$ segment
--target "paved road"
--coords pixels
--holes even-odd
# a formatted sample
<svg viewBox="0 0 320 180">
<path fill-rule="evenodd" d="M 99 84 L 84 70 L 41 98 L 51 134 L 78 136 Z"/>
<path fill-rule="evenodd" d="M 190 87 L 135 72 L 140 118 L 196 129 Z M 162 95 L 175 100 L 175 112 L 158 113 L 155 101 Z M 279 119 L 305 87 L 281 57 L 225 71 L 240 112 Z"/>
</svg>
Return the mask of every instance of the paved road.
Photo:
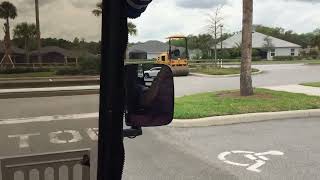
<svg viewBox="0 0 320 180">
<path fill-rule="evenodd" d="M 296 64 L 292 65 L 256 65 L 252 67 L 260 69 L 265 72 L 262 74 L 252 76 L 253 78 L 253 84 L 255 87 L 270 86 L 280 85 L 297 84 L 301 83 L 308 82 L 320 81 L 320 66 L 309 66 L 301 64 Z M 215 78 L 205 77 L 181 77 L 175 79 L 176 95 L 178 96 L 200 92 L 218 90 L 238 89 L 240 86 L 240 78 L 238 77 Z M 187 84 L 187 88 L 185 87 Z"/>
<path fill-rule="evenodd" d="M 87 95 L 83 96 L 52 97 L 44 98 L 20 99 L 0 99 L 0 119 L 14 118 L 19 117 L 33 117 L 47 115 L 71 114 L 95 112 L 98 112 L 98 95 Z M 254 84 L 257 87 L 279 85 L 296 84 L 306 82 L 320 81 L 320 66 L 306 66 L 293 64 L 295 65 L 260 65 L 256 67 L 266 71 L 262 74 L 253 76 Z M 202 92 L 233 89 L 239 88 L 239 77 L 218 78 L 190 76 L 188 77 L 179 77 L 175 79 L 175 88 L 176 96 L 180 96 Z"/>
<path fill-rule="evenodd" d="M 275 121 L 228 126 L 190 129 L 158 128 L 145 129 L 143 136 L 133 140 L 126 139 L 125 144 L 127 149 L 125 179 L 131 180 L 156 179 L 179 179 L 183 180 L 206 179 L 306 179 L 319 179 L 320 149 L 316 142 L 320 135 L 318 129 L 319 123 L 317 119 L 300 120 Z M 97 119 L 93 113 L 98 111 L 98 95 L 86 95 L 84 96 L 75 96 L 0 100 L 0 156 L 18 155 L 92 147 L 96 146 Z M 256 86 L 264 86 L 289 84 L 320 80 L 320 66 L 282 65 L 272 66 L 266 65 L 259 68 L 267 71 L 263 74 L 254 76 L 254 82 Z M 176 96 L 180 96 L 199 92 L 238 88 L 239 77 L 227 78 L 205 78 L 192 76 L 176 78 Z M 267 163 L 259 168 L 260 172 L 248 171 L 246 167 L 234 166 L 225 163 L 218 159 L 219 152 L 230 152 L 236 150 L 242 150 L 260 152 L 275 150 L 283 152 L 284 156 L 265 156 L 271 160 L 263 160 Z M 252 165 L 253 160 L 230 154 L 227 160 L 234 161 L 239 163 Z M 49 123 L 40 120 L 48 120 L 53 119 Z M 29 122 L 21 124 L 22 120 Z M 33 122 L 40 118 L 39 122 Z"/>
<path fill-rule="evenodd" d="M 157 132 L 160 137 L 173 145 L 185 150 L 189 153 L 196 156 L 216 168 L 220 168 L 237 177 L 238 180 L 274 179 L 293 180 L 291 179 L 303 180 L 308 179 L 313 180 L 320 179 L 320 145 L 317 141 L 320 136 L 319 128 L 320 124 L 319 118 L 315 119 L 296 119 L 272 121 L 256 123 L 242 124 L 226 126 L 202 128 L 177 129 L 169 128 L 162 128 Z M 251 170 L 247 170 L 248 166 L 244 167 L 228 164 L 218 159 L 218 155 L 223 152 L 237 151 L 237 150 L 258 152 L 279 151 L 285 154 L 279 156 L 275 155 L 265 155 L 269 159 L 266 163 L 257 169 L 262 172 L 256 172 Z M 225 159 L 238 163 L 254 165 L 255 161 L 249 159 L 244 157 L 245 154 L 231 154 Z"/>
<path fill-rule="evenodd" d="M 192 180 L 197 179 L 224 179 L 228 180 L 239 179 L 245 180 L 250 179 L 320 179 L 320 147 L 316 140 L 320 138 L 319 128 L 320 124 L 319 119 L 294 119 L 235 125 L 215 127 L 182 129 L 165 127 L 145 129 L 144 136 L 134 139 L 125 139 L 126 153 L 125 179 L 129 180 L 170 179 Z M 0 128 L 1 156 L 28 154 L 86 148 L 90 147 L 95 149 L 97 140 L 96 132 L 97 123 L 95 118 L 69 120 L 20 124 L 2 125 Z M 280 156 L 264 155 L 270 160 L 265 160 L 263 166 L 255 168 L 261 172 L 246 169 L 253 165 L 257 162 L 244 157 L 245 154 L 232 154 L 225 159 L 236 163 L 249 164 L 245 167 L 228 164 L 217 158 L 219 154 L 224 152 L 241 151 L 239 150 L 257 153 L 272 151 L 279 151 L 285 154 Z M 21 138 L 28 136 L 27 140 Z"/>
</svg>

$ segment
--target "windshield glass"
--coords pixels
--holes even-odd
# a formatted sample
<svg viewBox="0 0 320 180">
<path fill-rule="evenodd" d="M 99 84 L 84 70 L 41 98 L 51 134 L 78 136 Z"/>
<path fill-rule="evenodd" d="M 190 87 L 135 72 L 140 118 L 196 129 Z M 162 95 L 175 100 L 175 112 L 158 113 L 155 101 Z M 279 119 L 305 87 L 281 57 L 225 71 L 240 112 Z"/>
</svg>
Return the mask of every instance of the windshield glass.
<svg viewBox="0 0 320 180">
<path fill-rule="evenodd" d="M 303 1 L 271 0 L 265 1 L 239 0 L 217 1 L 164 0 L 160 1 L 128 0 L 125 14 L 128 18 L 128 37 L 113 37 L 106 43 L 102 43 L 102 16 L 103 6 L 101 1 L 73 0 L 11 0 L 0 2 L 0 134 L 0 180 L 18 179 L 33 180 L 53 179 L 58 176 L 62 179 L 97 179 L 99 129 L 109 127 L 99 127 L 99 111 L 116 112 L 108 108 L 120 105 L 122 128 L 125 156 L 123 180 L 180 180 L 207 180 L 288 179 L 320 179 L 320 155 L 318 149 L 320 102 L 320 3 L 316 1 Z M 128 44 L 123 44 L 123 63 L 114 63 L 122 68 L 101 71 L 110 60 L 101 45 L 117 45 L 123 38 L 128 39 Z M 100 89 L 100 72 L 115 74 L 106 76 L 110 83 L 104 83 L 117 88 L 107 92 Z M 101 97 L 106 97 L 103 102 L 114 102 L 99 107 Z M 122 98 L 115 98 L 119 92 Z M 106 123 L 113 118 L 105 118 Z"/>
</svg>

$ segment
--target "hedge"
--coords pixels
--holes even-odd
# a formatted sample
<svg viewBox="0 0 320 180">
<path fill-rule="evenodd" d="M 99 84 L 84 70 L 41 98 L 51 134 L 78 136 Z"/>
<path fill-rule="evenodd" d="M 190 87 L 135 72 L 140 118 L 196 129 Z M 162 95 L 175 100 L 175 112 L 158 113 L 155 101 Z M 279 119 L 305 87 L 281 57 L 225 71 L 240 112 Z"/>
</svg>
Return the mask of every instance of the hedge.
<svg viewBox="0 0 320 180">
<path fill-rule="evenodd" d="M 17 67 L 19 68 L 14 68 L 0 69 L 0 74 L 16 74 L 29 73 L 42 72 L 46 72 L 53 71 L 52 69 L 48 68 L 29 68 Z"/>
</svg>

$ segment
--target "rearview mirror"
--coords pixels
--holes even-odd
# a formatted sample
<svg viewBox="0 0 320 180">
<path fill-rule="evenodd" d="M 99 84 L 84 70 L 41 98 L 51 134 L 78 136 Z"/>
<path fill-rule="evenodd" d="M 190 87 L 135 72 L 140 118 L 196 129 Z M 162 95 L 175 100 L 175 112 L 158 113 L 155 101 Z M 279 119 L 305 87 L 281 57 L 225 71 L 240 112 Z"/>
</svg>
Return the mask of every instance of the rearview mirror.
<svg viewBox="0 0 320 180">
<path fill-rule="evenodd" d="M 125 99 L 126 125 L 130 126 L 139 127 L 145 127 L 160 126 L 167 125 L 171 123 L 173 119 L 174 109 L 174 89 L 173 74 L 169 66 L 162 65 L 152 66 L 148 68 L 144 68 L 143 66 L 139 65 L 126 65 L 125 68 Z"/>
</svg>

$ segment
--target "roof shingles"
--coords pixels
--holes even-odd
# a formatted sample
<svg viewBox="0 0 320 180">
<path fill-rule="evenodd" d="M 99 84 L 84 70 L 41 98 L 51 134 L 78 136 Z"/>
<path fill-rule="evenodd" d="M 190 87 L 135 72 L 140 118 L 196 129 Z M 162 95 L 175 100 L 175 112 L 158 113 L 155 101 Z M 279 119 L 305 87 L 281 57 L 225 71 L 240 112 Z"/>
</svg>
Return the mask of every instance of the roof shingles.
<svg viewBox="0 0 320 180">
<path fill-rule="evenodd" d="M 290 42 L 286 41 L 270 36 L 257 32 L 253 32 L 252 43 L 252 47 L 255 48 L 261 48 L 265 47 L 266 42 L 265 39 L 268 38 L 270 39 L 273 46 L 273 47 L 278 48 L 301 48 L 301 46 Z M 242 33 L 240 32 L 222 42 L 223 44 L 223 48 L 228 49 L 230 49 L 236 47 L 241 44 L 242 38 Z M 221 46 L 219 42 L 218 48 L 222 47 Z"/>
</svg>

